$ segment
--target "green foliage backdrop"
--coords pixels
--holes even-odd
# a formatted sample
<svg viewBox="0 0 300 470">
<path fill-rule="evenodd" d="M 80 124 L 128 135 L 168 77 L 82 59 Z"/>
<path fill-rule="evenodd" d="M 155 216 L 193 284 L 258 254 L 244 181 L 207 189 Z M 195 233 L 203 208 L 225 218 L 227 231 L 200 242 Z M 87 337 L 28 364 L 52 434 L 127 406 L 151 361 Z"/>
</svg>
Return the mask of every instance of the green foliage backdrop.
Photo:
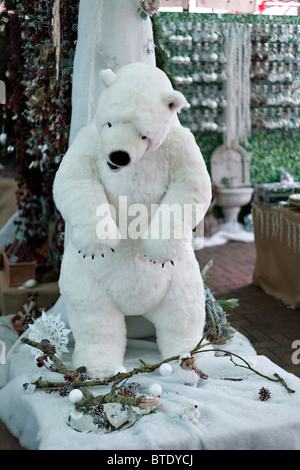
<svg viewBox="0 0 300 470">
<path fill-rule="evenodd" d="M 246 149 L 251 159 L 251 183 L 270 183 L 280 181 L 280 168 L 285 168 L 289 173 L 293 175 L 296 181 L 300 181 L 300 155 L 299 130 L 292 130 L 288 131 L 279 129 L 280 130 L 253 130 L 249 143 Z M 208 133 L 196 133 L 195 135 L 197 142 L 200 147 L 208 168 L 210 171 L 210 157 L 217 146 L 223 143 L 222 135 L 212 132 Z"/>
</svg>

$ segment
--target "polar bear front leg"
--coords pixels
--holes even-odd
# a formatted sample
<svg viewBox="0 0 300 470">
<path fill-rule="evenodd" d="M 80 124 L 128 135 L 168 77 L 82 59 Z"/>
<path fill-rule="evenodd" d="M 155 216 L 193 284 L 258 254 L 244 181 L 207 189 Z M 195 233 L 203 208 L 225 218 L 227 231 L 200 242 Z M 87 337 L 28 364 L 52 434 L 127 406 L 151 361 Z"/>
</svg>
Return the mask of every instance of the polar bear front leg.
<svg viewBox="0 0 300 470">
<path fill-rule="evenodd" d="M 102 378 L 114 375 L 123 365 L 126 343 L 126 328 L 124 316 L 113 303 L 106 293 L 106 297 L 101 297 L 101 303 L 88 303 L 82 306 L 76 306 L 67 304 L 67 312 L 70 325 L 75 341 L 75 346 L 72 359 L 75 367 L 85 366 L 89 375 L 93 377 Z"/>
</svg>

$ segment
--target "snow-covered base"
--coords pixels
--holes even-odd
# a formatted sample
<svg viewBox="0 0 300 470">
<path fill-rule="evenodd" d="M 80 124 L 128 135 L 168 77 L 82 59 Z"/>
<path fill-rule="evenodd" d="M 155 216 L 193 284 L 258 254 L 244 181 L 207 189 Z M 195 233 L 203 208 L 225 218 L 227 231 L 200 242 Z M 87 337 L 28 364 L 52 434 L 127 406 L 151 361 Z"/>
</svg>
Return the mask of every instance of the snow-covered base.
<svg viewBox="0 0 300 470">
<path fill-rule="evenodd" d="M 7 360 L 7 383 L 0 391 L 0 418 L 7 426 L 12 434 L 18 438 L 22 446 L 28 449 L 51 450 L 176 450 L 191 450 L 212 449 L 227 450 L 250 449 L 300 449 L 300 379 L 278 367 L 264 356 L 258 356 L 248 340 L 237 332 L 231 341 L 221 348 L 237 354 L 250 362 L 254 368 L 271 377 L 277 372 L 296 393 L 289 394 L 283 386 L 265 379 L 248 370 L 233 365 L 228 356 L 212 357 L 209 352 L 198 354 L 197 365 L 210 377 L 197 386 L 190 386 L 183 384 L 178 373 L 178 364 L 172 363 L 173 373 L 165 378 L 158 371 L 134 376 L 129 380 L 141 383 L 141 393 L 147 394 L 151 384 L 158 383 L 162 386 L 161 402 L 163 407 L 157 409 L 156 413 L 141 417 L 131 428 L 106 434 L 82 433 L 74 430 L 66 424 L 67 415 L 74 406 L 67 397 L 62 398 L 56 393 L 47 394 L 36 390 L 31 395 L 23 390 L 23 383 L 35 380 L 40 376 L 46 379 L 58 380 L 59 375 L 36 367 L 29 347 L 17 342 L 10 350 Z M 154 342 L 142 340 L 129 340 L 126 356 L 127 371 L 140 364 L 139 358 L 152 365 L 161 359 Z M 181 415 L 184 408 L 195 399 L 198 403 L 201 416 L 195 421 L 182 419 Z M 259 401 L 258 391 L 262 387 L 269 388 L 272 397 L 267 401 Z M 0 325 L 1 340 L 7 330 L 7 343 L 10 348 L 12 332 Z M 93 390 L 95 394 L 106 393 L 110 387 L 104 387 Z M 225 378 L 242 378 L 242 381 L 221 380 Z M 68 356 L 63 360 L 68 365 Z"/>
</svg>

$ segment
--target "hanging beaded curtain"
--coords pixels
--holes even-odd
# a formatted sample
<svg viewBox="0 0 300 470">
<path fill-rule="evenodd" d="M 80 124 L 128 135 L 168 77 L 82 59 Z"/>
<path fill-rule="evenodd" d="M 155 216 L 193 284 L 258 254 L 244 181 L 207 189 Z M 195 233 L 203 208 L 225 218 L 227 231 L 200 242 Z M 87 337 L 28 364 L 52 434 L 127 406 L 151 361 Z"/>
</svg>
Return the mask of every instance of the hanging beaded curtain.
<svg viewBox="0 0 300 470">
<path fill-rule="evenodd" d="M 250 81 L 251 51 L 251 37 L 248 25 L 240 24 L 228 24 L 224 30 L 225 40 L 225 55 L 227 58 L 227 65 L 226 69 L 227 79 L 225 83 L 225 95 L 227 103 L 224 114 L 225 118 L 225 123 L 224 142 L 227 146 L 238 145 L 239 142 L 247 143 L 251 130 L 250 99 L 250 92 L 251 88 Z"/>
</svg>

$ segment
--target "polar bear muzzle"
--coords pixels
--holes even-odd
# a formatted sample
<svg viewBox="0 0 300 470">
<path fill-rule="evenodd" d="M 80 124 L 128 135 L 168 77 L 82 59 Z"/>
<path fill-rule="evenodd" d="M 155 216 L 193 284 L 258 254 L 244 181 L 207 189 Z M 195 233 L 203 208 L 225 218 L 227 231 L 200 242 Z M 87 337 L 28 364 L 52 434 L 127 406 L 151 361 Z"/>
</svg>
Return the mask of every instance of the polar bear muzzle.
<svg viewBox="0 0 300 470">
<path fill-rule="evenodd" d="M 125 166 L 129 164 L 131 159 L 128 153 L 123 151 L 115 151 L 111 153 L 109 157 L 112 163 L 117 166 L 119 167 L 121 166 Z"/>
</svg>

